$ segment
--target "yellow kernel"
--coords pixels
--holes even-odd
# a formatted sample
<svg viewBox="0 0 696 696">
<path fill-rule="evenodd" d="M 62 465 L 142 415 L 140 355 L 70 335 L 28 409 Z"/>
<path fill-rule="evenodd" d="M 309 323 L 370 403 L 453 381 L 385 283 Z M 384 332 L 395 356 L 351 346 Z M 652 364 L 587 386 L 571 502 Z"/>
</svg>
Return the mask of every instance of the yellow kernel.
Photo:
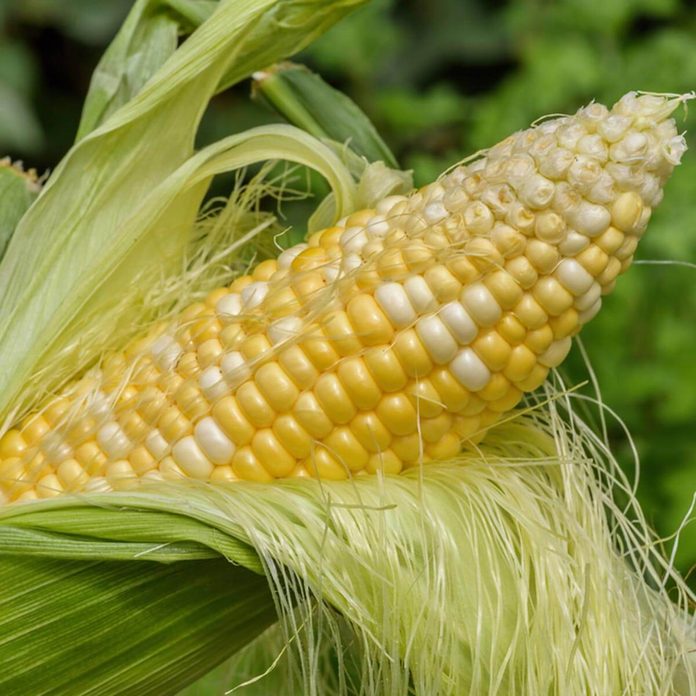
<svg viewBox="0 0 696 696">
<path fill-rule="evenodd" d="M 490 369 L 495 371 L 500 370 L 506 365 L 511 353 L 510 345 L 495 330 L 489 330 L 478 337 L 472 345 L 473 349 Z"/>
<path fill-rule="evenodd" d="M 539 280 L 535 286 L 533 292 L 534 297 L 541 307 L 551 316 L 558 316 L 573 305 L 574 299 L 573 295 L 567 290 L 553 277 L 547 277 Z"/>
<path fill-rule="evenodd" d="M 418 422 L 418 417 L 415 409 L 412 403 L 404 393 L 390 394 L 384 396 L 377 407 L 376 412 L 379 419 L 392 434 L 401 436 L 410 434 L 416 431 Z"/>
<path fill-rule="evenodd" d="M 429 354 L 414 329 L 408 329 L 397 334 L 393 347 L 397 357 L 404 370 L 409 377 L 420 377 L 429 374 L 433 368 L 433 364 Z"/>
<path fill-rule="evenodd" d="M 328 339 L 317 325 L 314 324 L 309 326 L 300 344 L 301 348 L 312 363 L 320 372 L 322 372 L 333 366 L 341 357 Z"/>
<path fill-rule="evenodd" d="M 223 351 L 220 341 L 216 338 L 212 338 L 202 343 L 198 346 L 197 353 L 198 361 L 201 369 L 204 369 L 216 363 L 220 357 Z"/>
<path fill-rule="evenodd" d="M 27 443 L 18 430 L 13 429 L 6 432 L 0 439 L 0 460 L 16 457 L 21 457 L 23 453 L 27 448 Z"/>
<path fill-rule="evenodd" d="M 632 236 L 626 237 L 615 253 L 616 258 L 621 261 L 632 256 L 637 248 L 638 241 L 638 237 Z"/>
<path fill-rule="evenodd" d="M 425 270 L 424 275 L 424 279 L 439 302 L 445 303 L 458 298 L 462 288 L 462 284 L 445 265 L 435 265 Z"/>
<path fill-rule="evenodd" d="M 563 240 L 566 230 L 566 225 L 562 218 L 555 212 L 549 210 L 540 212 L 536 215 L 535 226 L 535 234 L 541 241 L 553 244 L 558 244 Z"/>
<path fill-rule="evenodd" d="M 128 490 L 133 488 L 137 483 L 137 477 L 130 463 L 126 460 L 119 460 L 110 464 L 106 468 L 106 477 L 110 485 L 116 490 Z"/>
<path fill-rule="evenodd" d="M 167 404 L 167 399 L 165 395 L 161 390 L 154 386 L 149 386 L 142 391 L 139 397 L 137 405 L 137 409 L 140 414 L 148 423 L 152 424 L 156 423 L 162 411 Z"/>
<path fill-rule="evenodd" d="M 347 423 L 355 416 L 356 408 L 337 376 L 331 372 L 320 376 L 315 385 L 314 392 L 318 401 L 327 417 L 334 423 Z"/>
<path fill-rule="evenodd" d="M 234 475 L 240 479 L 249 481 L 266 482 L 272 481 L 273 477 L 269 473 L 258 460 L 249 446 L 245 446 L 236 451 L 231 464 Z"/>
<path fill-rule="evenodd" d="M 320 245 L 325 249 L 330 249 L 339 245 L 339 240 L 346 228 L 334 226 L 324 229 L 321 233 L 319 240 Z"/>
<path fill-rule="evenodd" d="M 608 264 L 609 256 L 596 245 L 592 244 L 576 257 L 583 267 L 595 278 L 601 274 Z"/>
<path fill-rule="evenodd" d="M 471 395 L 467 403 L 459 412 L 462 416 L 474 416 L 480 414 L 486 407 L 487 403 L 476 395 Z"/>
<path fill-rule="evenodd" d="M 37 481 L 36 488 L 36 493 L 39 498 L 49 498 L 54 497 L 64 492 L 63 486 L 58 478 L 55 474 L 49 474 L 44 476 Z"/>
<path fill-rule="evenodd" d="M 599 284 L 603 286 L 609 286 L 614 282 L 621 271 L 621 261 L 617 258 L 610 258 L 606 268 L 596 279 Z"/>
<path fill-rule="evenodd" d="M 525 256 L 519 256 L 509 260 L 505 263 L 505 269 L 519 284 L 523 289 L 527 290 L 535 284 L 538 278 L 538 274 L 534 267 Z"/>
<path fill-rule="evenodd" d="M 263 427 L 269 427 L 272 423 L 276 415 L 254 382 L 246 382 L 239 387 L 235 395 L 236 400 L 243 413 L 252 425 L 258 428 Z"/>
<path fill-rule="evenodd" d="M 460 439 L 455 433 L 446 433 L 438 442 L 427 445 L 425 449 L 426 454 L 436 460 L 445 460 L 456 456 L 461 450 L 461 444 Z"/>
<path fill-rule="evenodd" d="M 347 356 L 352 355 L 361 351 L 363 346 L 347 313 L 343 311 L 338 311 L 330 314 L 323 323 L 324 333 L 337 353 L 342 356 Z"/>
<path fill-rule="evenodd" d="M 214 309 L 218 301 L 228 294 L 229 290 L 225 287 L 220 287 L 213 290 L 206 296 L 205 300 L 205 304 L 210 308 Z"/>
<path fill-rule="evenodd" d="M 617 197 L 612 207 L 611 213 L 613 225 L 624 232 L 634 232 L 640 220 L 643 209 L 643 205 L 640 196 L 634 192 L 626 192 Z"/>
<path fill-rule="evenodd" d="M 292 276 L 292 287 L 297 297 L 303 304 L 317 299 L 321 292 L 326 286 L 326 282 L 321 272 L 317 271 L 311 271 Z"/>
<path fill-rule="evenodd" d="M 560 256 L 557 247 L 537 239 L 530 239 L 527 243 L 525 255 L 537 271 L 543 274 L 547 274 L 553 271 L 560 259 Z"/>
<path fill-rule="evenodd" d="M 462 253 L 455 256 L 447 261 L 447 267 L 462 285 L 468 285 L 476 281 L 481 275 L 480 271 L 472 264 L 465 254 Z"/>
<path fill-rule="evenodd" d="M 500 413 L 487 409 L 480 415 L 481 425 L 482 428 L 488 428 L 497 422 L 500 418 Z"/>
<path fill-rule="evenodd" d="M 380 308 L 372 295 L 363 293 L 350 300 L 347 307 L 347 314 L 355 334 L 364 345 L 372 346 L 391 342 L 394 334 L 393 327 Z"/>
<path fill-rule="evenodd" d="M 391 443 L 390 448 L 404 463 L 410 463 L 417 462 L 422 454 L 421 440 L 418 433 L 414 433 L 410 435 L 394 438 Z"/>
<path fill-rule="evenodd" d="M 548 374 L 549 369 L 537 363 L 527 378 L 518 382 L 517 384 L 518 388 L 525 392 L 532 391 L 541 385 L 545 380 Z"/>
<path fill-rule="evenodd" d="M 293 415 L 301 427 L 305 429 L 313 438 L 320 439 L 327 436 L 333 428 L 335 424 L 326 415 L 313 392 L 303 392 L 298 398 L 293 408 Z"/>
<path fill-rule="evenodd" d="M 300 308 L 300 304 L 297 297 L 292 289 L 287 286 L 282 288 L 273 288 L 264 299 L 264 309 L 270 317 L 275 318 L 286 316 L 296 313 Z"/>
<path fill-rule="evenodd" d="M 183 384 L 184 380 L 178 373 L 172 371 L 170 372 L 162 373 L 158 380 L 157 385 L 165 394 L 172 394 Z"/>
<path fill-rule="evenodd" d="M 469 401 L 470 397 L 470 393 L 464 388 L 460 384 L 448 369 L 444 367 L 436 368 L 430 375 L 429 379 L 431 383 L 436 390 L 441 401 L 449 411 L 456 412 L 464 408 Z"/>
<path fill-rule="evenodd" d="M 229 465 L 222 465 L 220 466 L 216 466 L 210 476 L 210 481 L 213 483 L 225 483 L 238 481 L 239 479 L 234 473 L 233 468 Z"/>
<path fill-rule="evenodd" d="M 90 476 L 92 476 L 102 471 L 107 461 L 106 456 L 94 440 L 92 440 L 81 445 L 75 449 L 75 458 L 84 468 Z"/>
<path fill-rule="evenodd" d="M 366 469 L 369 473 L 373 474 L 380 472 L 387 474 L 396 474 L 400 473 L 403 467 L 403 461 L 392 451 L 388 449 L 374 454 L 370 456 Z"/>
<path fill-rule="evenodd" d="M 329 436 L 323 440 L 323 444 L 334 458 L 341 464 L 352 471 L 360 471 L 366 467 L 369 457 L 369 453 L 359 442 L 350 428 L 344 427 L 335 428 Z"/>
<path fill-rule="evenodd" d="M 146 437 L 150 430 L 150 427 L 136 411 L 131 411 L 130 413 L 121 416 L 118 420 L 123 430 L 131 441 L 136 442 Z"/>
<path fill-rule="evenodd" d="M 274 274 L 277 269 L 277 259 L 268 259 L 259 263 L 254 270 L 252 275 L 253 281 L 266 281 Z"/>
<path fill-rule="evenodd" d="M 548 320 L 548 316 L 531 294 L 526 293 L 513 310 L 514 314 L 527 329 L 535 329 L 545 325 Z"/>
<path fill-rule="evenodd" d="M 262 366 L 257 371 L 255 375 L 254 380 L 259 390 L 272 409 L 278 412 L 284 412 L 289 411 L 299 395 L 299 390 L 278 363 L 274 362 Z"/>
<path fill-rule="evenodd" d="M 229 288 L 230 292 L 234 293 L 238 293 L 253 282 L 254 282 L 250 275 L 244 275 L 237 278 L 230 284 Z"/>
<path fill-rule="evenodd" d="M 319 375 L 319 372 L 299 346 L 293 345 L 283 349 L 278 356 L 279 363 L 300 389 L 307 389 L 314 385 Z"/>
<path fill-rule="evenodd" d="M 45 419 L 51 426 L 55 426 L 59 423 L 65 420 L 65 417 L 71 407 L 71 403 L 66 397 L 60 397 L 51 402 L 42 413 L 42 414 Z"/>
<path fill-rule="evenodd" d="M 349 215 L 346 220 L 345 227 L 346 229 L 352 227 L 364 227 L 375 214 L 375 210 L 371 208 L 364 208 Z"/>
<path fill-rule="evenodd" d="M 290 267 L 292 272 L 296 273 L 300 273 L 313 270 L 327 263 L 328 259 L 325 249 L 319 246 L 314 246 L 305 249 L 293 259 Z"/>
<path fill-rule="evenodd" d="M 474 237 L 467 241 L 464 248 L 469 260 L 476 268 L 482 272 L 488 272 L 491 268 L 502 266 L 504 260 L 502 255 L 491 241 L 483 237 Z"/>
<path fill-rule="evenodd" d="M 523 291 L 520 285 L 510 274 L 503 270 L 499 270 L 493 272 L 487 276 L 484 282 L 493 295 L 500 306 L 504 309 L 510 309 L 516 305 L 523 295 Z"/>
<path fill-rule="evenodd" d="M 500 373 L 494 373 L 491 377 L 487 385 L 476 394 L 483 400 L 489 402 L 498 400 L 504 397 L 507 393 L 511 386 L 509 381 Z"/>
<path fill-rule="evenodd" d="M 466 417 L 464 416 L 455 416 L 453 424 L 453 432 L 461 439 L 467 439 L 479 432 L 480 428 L 480 416 L 474 416 Z"/>
<path fill-rule="evenodd" d="M 610 256 L 620 248 L 624 241 L 625 237 L 623 233 L 613 226 L 609 226 L 605 232 L 595 239 L 597 246 Z"/>
<path fill-rule="evenodd" d="M 392 437 L 390 433 L 374 412 L 361 412 L 352 420 L 349 426 L 357 439 L 364 448 L 370 452 L 379 452 L 384 450 L 388 447 Z"/>
<path fill-rule="evenodd" d="M 512 346 L 522 343 L 526 335 L 526 329 L 522 323 L 511 313 L 505 313 L 497 325 L 497 332 Z"/>
<path fill-rule="evenodd" d="M 553 335 L 555 340 L 561 339 L 574 334 L 579 327 L 578 313 L 576 309 L 572 307 L 563 312 L 558 316 L 549 318 L 549 325 L 553 331 Z"/>
<path fill-rule="evenodd" d="M 525 345 L 518 345 L 512 349 L 507 365 L 502 373 L 510 380 L 515 383 L 527 378 L 531 373 L 537 362 L 537 355 Z"/>
<path fill-rule="evenodd" d="M 406 265 L 411 273 L 422 273 L 432 266 L 434 256 L 433 251 L 427 244 L 420 240 L 409 240 L 408 244 L 402 245 L 401 254 Z"/>
<path fill-rule="evenodd" d="M 140 446 L 132 450 L 128 456 L 131 465 L 138 476 L 143 476 L 147 471 L 157 468 L 157 463 L 154 458 L 144 446 Z"/>
<path fill-rule="evenodd" d="M 275 478 L 280 478 L 288 476 L 292 471 L 295 466 L 296 462 L 295 458 L 280 444 L 272 431 L 268 429 L 258 430 L 254 437 L 251 444 L 252 450 L 257 459 L 267 472 Z"/>
<path fill-rule="evenodd" d="M 504 395 L 498 399 L 491 401 L 488 405 L 489 410 L 499 413 L 505 413 L 513 409 L 520 401 L 523 395 L 521 391 L 514 387 L 510 386 Z"/>
<path fill-rule="evenodd" d="M 278 417 L 274 422 L 272 428 L 273 432 L 281 445 L 294 457 L 298 459 L 306 458 L 309 455 L 312 445 L 313 438 L 297 421 L 293 415 L 286 414 Z"/>
<path fill-rule="evenodd" d="M 364 357 L 365 363 L 380 389 L 389 392 L 400 390 L 404 388 L 408 380 L 408 378 L 403 368 L 394 351 L 389 348 L 376 347 L 370 349 L 365 352 Z"/>
<path fill-rule="evenodd" d="M 438 392 L 428 378 L 420 378 L 410 383 L 406 388 L 406 392 L 413 404 L 419 418 L 433 418 L 438 416 L 442 413 L 444 406 Z"/>
<path fill-rule="evenodd" d="M 181 412 L 177 406 L 170 406 L 164 410 L 158 421 L 157 426 L 164 438 L 170 443 L 177 441 L 183 437 L 192 433 L 193 429 L 191 423 Z"/>
<path fill-rule="evenodd" d="M 491 232 L 491 239 L 501 254 L 506 258 L 514 257 L 520 254 L 524 251 L 526 243 L 526 237 L 509 225 L 497 223 Z"/>
<path fill-rule="evenodd" d="M 376 269 L 371 264 L 366 264 L 366 265 L 358 268 L 356 273 L 355 280 L 356 286 L 362 291 L 372 293 L 383 281 Z M 345 293 L 345 287 L 340 289 Z"/>
<path fill-rule="evenodd" d="M 258 359 L 264 354 L 270 355 L 271 345 L 265 334 L 258 333 L 249 336 L 242 342 L 239 350 L 248 361 L 253 361 L 254 359 Z"/>
<path fill-rule="evenodd" d="M 419 426 L 419 431 L 424 441 L 428 443 L 437 443 L 445 434 L 451 430 L 453 422 L 452 417 L 446 413 L 441 413 L 439 416 L 422 420 Z"/>
<path fill-rule="evenodd" d="M 21 432 L 23 438 L 27 443 L 29 445 L 34 445 L 38 443 L 50 429 L 49 423 L 40 414 L 32 417 L 25 421 L 22 427 Z"/>
<path fill-rule="evenodd" d="M 210 407 L 208 402 L 203 395 L 197 381 L 192 380 L 188 380 L 181 384 L 174 394 L 174 400 L 181 411 L 189 420 L 198 420 L 208 413 Z"/>
<path fill-rule="evenodd" d="M 398 280 L 404 277 L 410 273 L 402 254 L 402 250 L 397 247 L 386 247 L 376 260 L 376 266 L 378 274 L 385 280 Z M 420 265 L 425 266 L 432 261 L 431 251 L 427 251 L 428 255 L 428 261 L 424 262 Z"/>
<path fill-rule="evenodd" d="M 356 357 L 341 361 L 337 368 L 337 375 L 351 400 L 359 409 L 369 409 L 374 408 L 381 398 L 382 393 L 372 377 L 364 362 L 361 358 Z"/>
<path fill-rule="evenodd" d="M 546 325 L 541 328 L 529 331 L 525 340 L 525 344 L 533 351 L 538 354 L 545 352 L 553 341 L 553 333 L 549 325 Z"/>
<path fill-rule="evenodd" d="M 310 476 L 323 480 L 343 480 L 349 477 L 349 470 L 343 463 L 338 460 L 327 450 L 324 447 L 318 446 L 313 451 L 310 457 L 303 463 Z"/>
<path fill-rule="evenodd" d="M 165 480 L 179 481 L 187 477 L 183 470 L 179 468 L 179 467 L 171 456 L 169 456 L 160 461 L 158 469 Z"/>
<path fill-rule="evenodd" d="M 87 482 L 90 478 L 80 463 L 75 459 L 66 459 L 57 468 L 56 473 L 65 490 L 80 490 Z"/>
</svg>

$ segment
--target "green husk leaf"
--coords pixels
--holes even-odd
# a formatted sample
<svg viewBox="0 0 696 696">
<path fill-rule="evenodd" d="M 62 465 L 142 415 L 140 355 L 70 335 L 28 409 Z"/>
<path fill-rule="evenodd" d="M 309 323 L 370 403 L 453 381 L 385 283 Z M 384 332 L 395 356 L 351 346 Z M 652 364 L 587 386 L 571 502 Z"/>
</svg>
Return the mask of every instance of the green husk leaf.
<svg viewBox="0 0 696 696">
<path fill-rule="evenodd" d="M 36 176 L 33 171 L 25 172 L 19 167 L 13 164 L 7 159 L 0 159 L 0 261 L 3 256 L 10 239 L 15 230 L 17 225 L 36 197 L 40 189 Z"/>
<path fill-rule="evenodd" d="M 47 693 L 173 695 L 261 633 L 276 618 L 273 600 L 265 578 L 221 558 L 163 564 L 139 560 L 104 561 L 95 556 L 90 560 L 80 561 L 4 555 L 0 567 L 0 593 L 3 610 L 0 616 L 0 690 L 6 696 Z"/>
<path fill-rule="evenodd" d="M 371 162 L 382 161 L 391 168 L 398 169 L 398 164 L 395 157 L 367 116 L 349 97 L 332 87 L 319 76 L 302 65 L 286 62 L 254 74 L 253 93 L 291 123 L 322 139 L 328 139 L 347 144 L 356 153 Z"/>
<path fill-rule="evenodd" d="M 3 322 L 0 328 L 0 423 L 8 421 L 98 357 L 121 313 L 134 311 L 127 303 L 104 305 L 105 298 L 116 298 L 135 284 L 155 286 L 165 275 L 179 273 L 185 262 L 195 218 L 210 178 L 200 177 L 197 186 L 189 185 L 166 208 L 158 198 L 169 182 L 181 180 L 177 172 L 191 155 L 196 129 L 207 102 L 222 83 L 232 83 L 266 64 L 300 49 L 362 0 L 238 0 L 223 2 L 131 100 L 76 145 L 62 161 L 37 201 L 20 223 L 0 267 L 0 294 L 3 298 Z M 84 340 L 79 331 L 87 302 L 93 324 L 92 341 Z M 334 179 L 348 179 L 341 166 Z M 266 156 L 273 157 L 273 147 L 264 150 Z M 154 223 L 143 230 L 142 220 Z M 79 336 L 79 352 L 74 348 Z"/>
</svg>

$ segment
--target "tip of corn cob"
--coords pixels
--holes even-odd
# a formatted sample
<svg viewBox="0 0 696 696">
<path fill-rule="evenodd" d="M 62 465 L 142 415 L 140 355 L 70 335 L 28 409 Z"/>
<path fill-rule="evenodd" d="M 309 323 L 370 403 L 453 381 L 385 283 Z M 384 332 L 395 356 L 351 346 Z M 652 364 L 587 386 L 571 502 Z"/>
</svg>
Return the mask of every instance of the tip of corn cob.
<svg viewBox="0 0 696 696">
<path fill-rule="evenodd" d="M 128 488 L 136 482 L 192 477 L 211 481 L 260 480 L 309 475 L 336 479 L 379 470 L 392 474 L 414 465 L 456 455 L 463 443 L 476 444 L 490 427 L 566 358 L 573 336 L 596 314 L 619 274 L 627 269 L 666 181 L 687 147 L 670 114 L 693 95 L 664 96 L 631 92 L 610 109 L 594 102 L 570 116 L 545 121 L 510 136 L 470 164 L 458 166 L 411 196 L 388 196 L 371 209 L 358 211 L 281 254 L 186 310 L 179 318 L 110 357 L 90 378 L 0 439 L 0 493 L 10 500 L 30 500 L 68 491 Z"/>
</svg>

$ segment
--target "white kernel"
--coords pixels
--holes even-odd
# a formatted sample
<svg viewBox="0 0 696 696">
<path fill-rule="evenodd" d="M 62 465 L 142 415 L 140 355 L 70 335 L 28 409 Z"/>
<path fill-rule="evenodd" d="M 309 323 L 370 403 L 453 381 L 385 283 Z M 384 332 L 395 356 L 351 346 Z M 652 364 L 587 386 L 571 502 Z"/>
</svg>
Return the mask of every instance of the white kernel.
<svg viewBox="0 0 696 696">
<path fill-rule="evenodd" d="M 596 282 L 593 283 L 589 290 L 575 300 L 575 308 L 580 311 L 585 311 L 591 307 L 601 296 L 601 286 Z"/>
<path fill-rule="evenodd" d="M 177 442 L 172 449 L 172 456 L 178 466 L 188 475 L 194 478 L 205 479 L 212 473 L 214 466 L 206 457 L 197 444 L 193 436 L 186 436 Z"/>
<path fill-rule="evenodd" d="M 393 282 L 388 282 L 380 285 L 376 290 L 374 295 L 377 302 L 391 323 L 400 328 L 405 327 L 411 324 L 417 319 L 417 315 L 407 293 L 401 284 Z"/>
<path fill-rule="evenodd" d="M 227 382 L 230 387 L 234 387 L 240 384 L 246 380 L 251 376 L 251 371 L 243 355 L 237 351 L 232 351 L 224 355 L 221 361 L 220 365 L 223 377 Z"/>
<path fill-rule="evenodd" d="M 612 114 L 598 124 L 597 129 L 601 136 L 610 143 L 616 142 L 622 138 L 632 123 L 632 119 L 630 117 L 617 114 Z"/>
<path fill-rule="evenodd" d="M 559 243 L 558 248 L 561 254 L 565 256 L 573 256 L 579 253 L 585 249 L 590 245 L 590 241 L 588 237 L 573 230 L 568 230 L 563 240 Z"/>
<path fill-rule="evenodd" d="M 145 440 L 145 446 L 149 453 L 158 461 L 163 459 L 170 453 L 170 445 L 158 429 L 153 429 L 148 435 Z"/>
<path fill-rule="evenodd" d="M 156 469 L 148 471 L 141 478 L 142 483 L 159 483 L 164 481 L 165 479 L 161 472 Z"/>
<path fill-rule="evenodd" d="M 450 370 L 457 380 L 465 387 L 471 391 L 478 391 L 484 388 L 489 382 L 491 374 L 487 367 L 471 348 L 464 348 L 459 352 L 450 365 Z"/>
<path fill-rule="evenodd" d="M 194 435 L 197 443 L 206 457 L 213 462 L 220 465 L 227 464 L 231 461 L 236 449 L 234 444 L 224 433 L 212 417 L 205 417 L 195 426 Z"/>
<path fill-rule="evenodd" d="M 485 204 L 480 201 L 473 201 L 465 208 L 463 216 L 463 221 L 468 231 L 472 234 L 477 235 L 484 234 L 492 228 L 494 221 L 494 217 L 490 210 Z"/>
<path fill-rule="evenodd" d="M 549 152 L 546 157 L 540 159 L 539 168 L 540 173 L 551 179 L 557 180 L 563 178 L 574 159 L 574 153 L 564 148 L 557 148 Z"/>
<path fill-rule="evenodd" d="M 682 135 L 678 135 L 669 139 L 662 147 L 662 153 L 665 158 L 671 165 L 676 166 L 680 163 L 681 158 L 687 149 L 686 141 Z"/>
<path fill-rule="evenodd" d="M 329 283 L 333 283 L 340 274 L 340 269 L 339 265 L 334 263 L 329 263 L 331 264 L 326 264 L 321 267 L 321 272 L 325 279 Z"/>
<path fill-rule="evenodd" d="M 478 327 L 464 307 L 459 301 L 453 301 L 444 305 L 440 310 L 439 315 L 445 324 L 460 344 L 464 345 L 469 343 L 474 340 L 478 333 Z"/>
<path fill-rule="evenodd" d="M 309 246 L 305 243 L 301 243 L 293 246 L 283 251 L 278 257 L 277 263 L 279 269 L 285 269 L 289 268 L 296 257 Z"/>
<path fill-rule="evenodd" d="M 176 340 L 172 336 L 164 335 L 154 341 L 150 348 L 150 352 L 155 362 L 162 371 L 171 371 L 175 366 L 179 358 L 183 352 L 183 350 Z"/>
<path fill-rule="evenodd" d="M 132 447 L 131 442 L 118 423 L 114 421 L 110 421 L 99 428 L 96 435 L 96 439 L 99 446 L 106 454 L 108 458 L 113 460 L 122 458 L 126 456 Z"/>
<path fill-rule="evenodd" d="M 391 210 L 399 203 L 407 200 L 407 198 L 403 196 L 397 195 L 392 195 L 394 196 L 389 196 L 381 200 L 377 205 L 375 210 L 379 214 L 387 216 Z"/>
<path fill-rule="evenodd" d="M 251 283 L 242 289 L 241 294 L 242 305 L 246 310 L 251 309 L 261 304 L 268 292 L 268 283 L 264 281 L 259 281 Z"/>
<path fill-rule="evenodd" d="M 556 275 L 561 284 L 572 293 L 577 296 L 582 295 L 590 289 L 594 280 L 590 273 L 586 271 L 580 263 L 573 259 L 563 259 L 560 263 L 556 270 Z"/>
<path fill-rule="evenodd" d="M 353 226 L 346 229 L 341 235 L 338 242 L 346 253 L 359 253 L 368 241 L 368 239 L 363 226 Z"/>
<path fill-rule="evenodd" d="M 568 170 L 567 175 L 567 181 L 577 190 L 586 191 L 594 185 L 599 178 L 602 172 L 601 165 L 594 158 L 584 155 L 577 155 Z"/>
<path fill-rule="evenodd" d="M 87 408 L 90 415 L 97 419 L 104 418 L 109 415 L 112 409 L 112 399 L 103 392 L 101 391 L 96 391 L 89 394 L 87 401 Z"/>
<path fill-rule="evenodd" d="M 198 380 L 199 385 L 205 396 L 209 401 L 213 401 L 226 395 L 229 391 L 228 385 L 226 383 L 221 370 L 215 366 L 210 366 L 201 373 Z"/>
<path fill-rule="evenodd" d="M 275 345 L 297 337 L 300 333 L 304 325 L 302 319 L 296 316 L 288 316 L 277 320 L 270 324 L 268 328 L 268 336 L 271 343 Z"/>
<path fill-rule="evenodd" d="M 476 323 L 482 326 L 489 326 L 495 324 L 500 318 L 502 313 L 500 307 L 491 292 L 483 283 L 478 282 L 470 285 L 464 288 L 461 295 L 461 299 L 462 303 Z"/>
<path fill-rule="evenodd" d="M 602 302 L 600 297 L 590 308 L 586 310 L 579 313 L 578 319 L 581 324 L 584 324 L 590 321 L 599 312 Z"/>
<path fill-rule="evenodd" d="M 424 210 L 424 217 L 429 224 L 436 224 L 440 222 L 448 216 L 448 212 L 442 202 L 438 200 L 428 204 Z"/>
<path fill-rule="evenodd" d="M 568 354 L 570 350 L 572 343 L 570 336 L 553 342 L 543 354 L 538 357 L 538 362 L 542 365 L 550 368 L 554 368 L 561 364 Z"/>
<path fill-rule="evenodd" d="M 555 193 L 555 187 L 553 182 L 543 176 L 537 174 L 530 177 L 524 181 L 519 190 L 520 198 L 527 206 L 533 209 L 541 209 L 549 205 Z"/>
<path fill-rule="evenodd" d="M 418 314 L 422 314 L 433 311 L 437 308 L 437 302 L 429 286 L 422 276 L 410 276 L 404 283 L 404 288 L 412 305 Z"/>
<path fill-rule="evenodd" d="M 359 268 L 363 265 L 363 261 L 360 255 L 356 253 L 346 253 L 343 257 L 341 264 L 341 270 L 345 275 Z"/>
<path fill-rule="evenodd" d="M 420 319 L 416 325 L 416 329 L 417 333 L 434 362 L 438 364 L 447 364 L 455 355 L 459 346 L 445 324 L 436 316 L 429 316 Z"/>
<path fill-rule="evenodd" d="M 376 215 L 369 219 L 366 225 L 366 231 L 369 237 L 380 239 L 386 236 L 390 229 L 390 226 L 384 215 Z"/>
<path fill-rule="evenodd" d="M 591 238 L 595 237 L 604 232 L 611 222 L 611 215 L 609 211 L 606 207 L 583 201 L 569 215 L 570 221 L 577 232 Z"/>
<path fill-rule="evenodd" d="M 577 146 L 577 151 L 582 154 L 588 155 L 601 162 L 606 162 L 608 155 L 608 148 L 602 137 L 596 134 L 590 134 L 582 137 L 578 142 Z"/>
<path fill-rule="evenodd" d="M 242 306 L 241 297 L 239 293 L 230 293 L 219 299 L 215 306 L 216 312 L 223 323 L 228 324 L 232 322 L 234 318 L 240 315 Z"/>
<path fill-rule="evenodd" d="M 59 432 L 55 431 L 47 434 L 41 443 L 41 448 L 47 459 L 59 462 L 73 457 L 73 449 L 63 438 Z"/>
<path fill-rule="evenodd" d="M 89 481 L 85 485 L 83 490 L 86 492 L 109 492 L 113 490 L 111 486 L 105 477 L 100 476 L 96 476 L 89 479 Z"/>
</svg>

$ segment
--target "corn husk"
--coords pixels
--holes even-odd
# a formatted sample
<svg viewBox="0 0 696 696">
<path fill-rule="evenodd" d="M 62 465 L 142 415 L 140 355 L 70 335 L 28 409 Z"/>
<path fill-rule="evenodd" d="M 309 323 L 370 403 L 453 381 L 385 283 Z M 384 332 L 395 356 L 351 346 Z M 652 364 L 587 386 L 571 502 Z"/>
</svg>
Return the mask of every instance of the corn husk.
<svg viewBox="0 0 696 696">
<path fill-rule="evenodd" d="M 38 194 L 40 187 L 35 171 L 24 172 L 21 165 L 13 165 L 10 160 L 7 158 L 0 160 L 0 261 L 3 256 L 10 239 L 14 232 L 19 221 Z"/>
</svg>

